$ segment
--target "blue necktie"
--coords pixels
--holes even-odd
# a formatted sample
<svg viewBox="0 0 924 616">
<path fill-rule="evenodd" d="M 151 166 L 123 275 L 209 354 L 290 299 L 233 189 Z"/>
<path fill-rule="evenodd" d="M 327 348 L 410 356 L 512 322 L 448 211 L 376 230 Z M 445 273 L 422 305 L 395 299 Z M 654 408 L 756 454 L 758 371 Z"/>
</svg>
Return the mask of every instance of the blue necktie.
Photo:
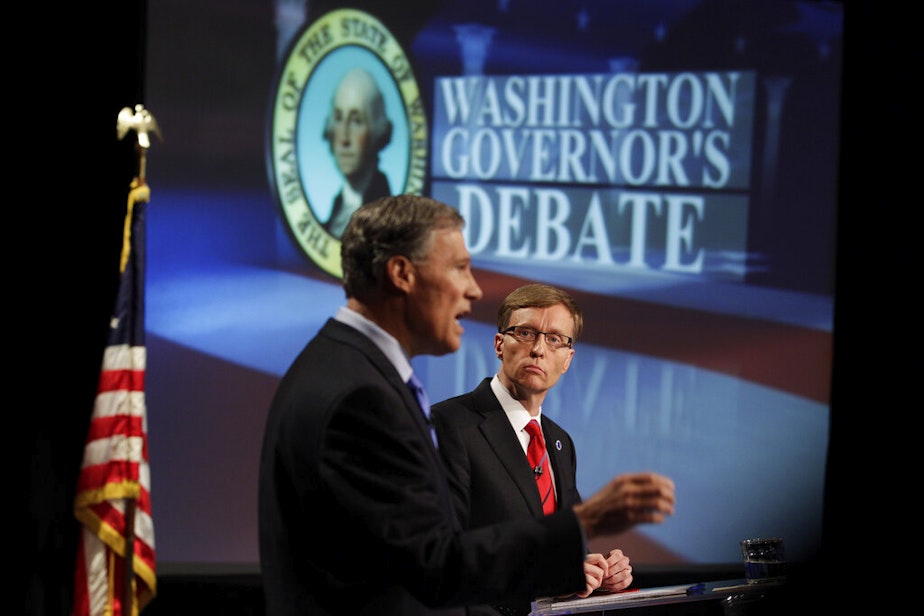
<svg viewBox="0 0 924 616">
<path fill-rule="evenodd" d="M 407 386 L 415 396 L 424 414 L 430 429 L 431 435 L 435 445 L 437 444 L 437 438 L 432 426 L 429 421 L 430 417 L 430 406 L 427 394 L 422 384 L 413 372 L 407 382 Z"/>
</svg>

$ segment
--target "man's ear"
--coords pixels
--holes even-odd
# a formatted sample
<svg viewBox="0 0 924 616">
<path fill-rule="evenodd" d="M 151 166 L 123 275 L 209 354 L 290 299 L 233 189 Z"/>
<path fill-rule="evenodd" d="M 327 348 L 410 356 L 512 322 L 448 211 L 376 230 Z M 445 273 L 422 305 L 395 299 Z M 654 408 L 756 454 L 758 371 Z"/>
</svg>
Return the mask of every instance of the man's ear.
<svg viewBox="0 0 924 616">
<path fill-rule="evenodd" d="M 387 261 L 385 271 L 391 285 L 407 294 L 412 288 L 416 279 L 416 270 L 414 264 L 405 256 L 401 255 L 397 255 L 392 257 Z"/>
<path fill-rule="evenodd" d="M 569 351 L 568 356 L 563 363 L 562 374 L 564 374 L 569 368 L 575 352 L 573 348 L 568 350 Z"/>
</svg>

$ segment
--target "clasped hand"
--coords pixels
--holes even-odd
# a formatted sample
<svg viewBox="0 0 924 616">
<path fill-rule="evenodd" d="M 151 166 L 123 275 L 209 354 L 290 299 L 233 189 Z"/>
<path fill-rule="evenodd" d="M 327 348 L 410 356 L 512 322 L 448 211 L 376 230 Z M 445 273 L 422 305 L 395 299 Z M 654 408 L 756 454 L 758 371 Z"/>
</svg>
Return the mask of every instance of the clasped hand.
<svg viewBox="0 0 924 616">
<path fill-rule="evenodd" d="M 584 569 L 586 586 L 584 591 L 577 593 L 578 597 L 585 598 L 598 589 L 613 592 L 623 590 L 629 587 L 633 581 L 632 572 L 628 557 L 619 549 L 612 549 L 607 556 L 597 553 L 587 555 L 584 562 Z"/>
</svg>

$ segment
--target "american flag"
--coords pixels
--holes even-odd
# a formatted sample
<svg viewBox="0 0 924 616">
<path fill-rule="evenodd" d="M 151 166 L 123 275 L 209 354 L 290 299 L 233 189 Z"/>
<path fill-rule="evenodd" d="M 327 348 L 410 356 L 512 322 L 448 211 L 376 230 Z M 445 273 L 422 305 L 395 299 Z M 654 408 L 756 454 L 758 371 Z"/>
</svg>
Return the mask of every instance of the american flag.
<svg viewBox="0 0 924 616">
<path fill-rule="evenodd" d="M 148 460 L 146 408 L 144 388 L 146 363 L 144 315 L 145 247 L 145 211 L 149 196 L 148 186 L 136 178 L 129 193 L 120 266 L 120 282 L 106 347 L 75 497 L 74 513 L 81 525 L 76 563 L 73 616 L 130 616 L 139 612 L 156 594 L 155 548 L 150 495 L 150 476 Z M 126 567 L 129 558 L 134 567 Z"/>
</svg>

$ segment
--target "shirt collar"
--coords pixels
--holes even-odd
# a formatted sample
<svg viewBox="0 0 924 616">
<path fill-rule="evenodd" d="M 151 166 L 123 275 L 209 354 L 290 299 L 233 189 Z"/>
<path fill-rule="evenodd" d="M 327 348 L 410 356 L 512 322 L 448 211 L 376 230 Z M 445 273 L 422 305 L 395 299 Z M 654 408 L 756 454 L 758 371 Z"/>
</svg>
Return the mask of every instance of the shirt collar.
<svg viewBox="0 0 924 616">
<path fill-rule="evenodd" d="M 515 430 L 518 432 L 524 428 L 531 419 L 541 420 L 541 407 L 539 412 L 535 417 L 531 416 L 522 404 L 511 395 L 501 382 L 499 377 L 496 373 L 491 382 L 491 388 L 506 414 L 508 419 Z"/>
<path fill-rule="evenodd" d="M 338 321 L 350 326 L 356 329 L 365 335 L 382 351 L 398 372 L 402 380 L 406 382 L 413 371 L 412 365 L 397 340 L 389 333 L 359 313 L 342 305 L 333 318 Z"/>
</svg>

